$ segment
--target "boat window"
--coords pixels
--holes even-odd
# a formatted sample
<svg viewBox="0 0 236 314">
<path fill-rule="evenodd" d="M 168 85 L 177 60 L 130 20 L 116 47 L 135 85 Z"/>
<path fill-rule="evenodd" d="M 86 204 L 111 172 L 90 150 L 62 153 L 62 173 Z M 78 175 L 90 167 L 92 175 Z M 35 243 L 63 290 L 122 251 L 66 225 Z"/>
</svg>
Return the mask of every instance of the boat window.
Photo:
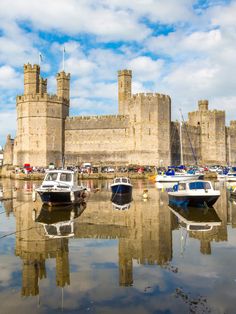
<svg viewBox="0 0 236 314">
<path fill-rule="evenodd" d="M 72 174 L 70 173 L 61 173 L 60 176 L 60 181 L 71 182 L 72 180 Z"/>
<path fill-rule="evenodd" d="M 57 179 L 57 175 L 59 174 L 55 173 L 48 173 L 45 179 L 45 181 L 55 181 Z"/>
<path fill-rule="evenodd" d="M 211 186 L 209 182 L 192 182 L 188 184 L 190 185 L 189 186 L 190 190 L 198 189 L 202 189 L 206 190 L 207 189 L 211 189 Z"/>
<path fill-rule="evenodd" d="M 178 190 L 185 190 L 186 188 L 186 184 L 182 183 L 180 183 L 178 187 Z"/>
<path fill-rule="evenodd" d="M 122 178 L 122 182 L 125 183 L 127 183 L 127 179 L 126 178 Z"/>
<path fill-rule="evenodd" d="M 70 224 L 66 224 L 68 225 L 63 225 L 59 227 L 60 233 L 60 234 L 64 236 L 69 235 L 72 233 L 72 229 Z"/>
<path fill-rule="evenodd" d="M 45 228 L 48 235 L 57 235 L 57 228 L 55 226 L 51 225 L 45 225 Z"/>
<path fill-rule="evenodd" d="M 211 230 L 212 228 L 212 226 L 206 225 L 205 226 L 201 225 L 200 226 L 194 225 L 190 225 L 189 228 L 189 230 L 194 231 L 204 231 Z"/>
<path fill-rule="evenodd" d="M 120 181 L 120 179 L 118 177 L 116 180 L 115 178 L 115 183 L 121 182 Z"/>
</svg>

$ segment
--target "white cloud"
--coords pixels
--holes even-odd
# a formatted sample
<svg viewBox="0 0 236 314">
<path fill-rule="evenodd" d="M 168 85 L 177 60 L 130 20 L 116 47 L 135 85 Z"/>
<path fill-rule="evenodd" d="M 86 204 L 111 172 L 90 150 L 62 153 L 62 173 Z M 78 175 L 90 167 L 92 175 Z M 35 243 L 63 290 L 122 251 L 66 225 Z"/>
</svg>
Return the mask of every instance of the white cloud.
<svg viewBox="0 0 236 314">
<path fill-rule="evenodd" d="M 5 66 L 0 67 L 0 88 L 5 89 L 17 89 L 21 88 L 23 79 L 23 77 L 22 73 L 19 73 L 15 71 L 12 67 L 8 65 L 3 65 Z"/>
<path fill-rule="evenodd" d="M 141 81 L 147 81 L 151 80 L 156 81 L 160 76 L 163 65 L 163 60 L 153 60 L 152 58 L 144 56 L 139 56 L 129 61 L 128 68 L 132 70 L 135 76 L 135 78 Z"/>
</svg>

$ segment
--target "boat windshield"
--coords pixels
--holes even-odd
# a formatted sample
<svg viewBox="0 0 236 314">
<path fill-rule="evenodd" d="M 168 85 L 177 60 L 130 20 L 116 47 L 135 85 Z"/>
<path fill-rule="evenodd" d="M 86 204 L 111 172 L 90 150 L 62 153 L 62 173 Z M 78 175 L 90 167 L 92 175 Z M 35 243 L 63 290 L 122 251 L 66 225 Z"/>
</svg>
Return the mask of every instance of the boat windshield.
<svg viewBox="0 0 236 314">
<path fill-rule="evenodd" d="M 60 181 L 69 182 L 73 181 L 72 180 L 72 174 L 70 173 L 61 173 L 60 176 Z"/>
<path fill-rule="evenodd" d="M 189 189 L 191 190 L 202 189 L 206 190 L 211 189 L 211 186 L 209 182 L 201 182 L 201 181 L 199 182 L 195 181 L 197 182 L 193 182 L 189 183 Z"/>
<path fill-rule="evenodd" d="M 178 190 L 186 190 L 186 184 L 184 183 L 180 183 L 178 186 Z"/>
<path fill-rule="evenodd" d="M 45 178 L 45 181 L 56 181 L 57 179 L 58 173 L 48 173 Z"/>
</svg>

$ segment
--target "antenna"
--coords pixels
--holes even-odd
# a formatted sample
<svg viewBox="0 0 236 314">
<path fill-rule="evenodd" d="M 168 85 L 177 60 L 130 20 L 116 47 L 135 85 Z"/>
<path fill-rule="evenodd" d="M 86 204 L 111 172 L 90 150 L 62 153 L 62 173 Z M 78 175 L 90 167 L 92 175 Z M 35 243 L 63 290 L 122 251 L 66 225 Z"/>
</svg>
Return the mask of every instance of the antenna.
<svg viewBox="0 0 236 314">
<path fill-rule="evenodd" d="M 65 71 L 65 55 L 66 49 L 65 51 L 65 46 L 63 46 L 63 54 L 62 58 L 63 56 L 62 63 L 62 70 Z"/>
</svg>

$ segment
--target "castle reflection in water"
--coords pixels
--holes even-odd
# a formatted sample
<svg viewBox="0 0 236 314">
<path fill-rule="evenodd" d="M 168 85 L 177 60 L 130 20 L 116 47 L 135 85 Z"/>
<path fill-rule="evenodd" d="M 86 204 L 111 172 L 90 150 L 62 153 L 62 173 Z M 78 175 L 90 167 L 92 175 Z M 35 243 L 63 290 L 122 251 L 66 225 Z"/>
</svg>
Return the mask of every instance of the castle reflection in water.
<svg viewBox="0 0 236 314">
<path fill-rule="evenodd" d="M 56 213 L 48 211 L 39 201 L 31 202 L 31 194 L 32 182 L 14 182 L 14 188 L 11 181 L 5 180 L 1 182 L 4 200 L 3 205 L 7 215 L 14 214 L 16 223 L 16 236 L 15 253 L 22 261 L 22 296 L 39 295 L 39 280 L 47 277 L 46 259 L 55 259 L 56 285 L 62 287 L 70 284 L 69 242 L 71 234 L 76 239 L 118 239 L 118 247 L 119 286 L 128 286 L 134 284 L 133 265 L 134 261 L 142 265 L 148 264 L 157 265 L 175 272 L 179 271 L 171 265 L 172 255 L 172 232 L 180 227 L 175 215 L 169 210 L 167 193 L 152 186 L 149 190 L 149 198 L 146 202 L 142 198 L 142 191 L 146 183 L 137 181 L 133 194 L 133 200 L 128 210 L 113 210 L 108 182 L 86 182 L 96 193 L 92 192 L 87 204 L 79 207 L 64 210 L 58 209 Z M 234 229 L 236 225 L 236 205 L 227 199 L 227 189 L 222 188 L 221 197 L 214 208 L 221 222 L 220 224 L 207 231 L 189 231 L 188 236 L 199 240 L 199 249 L 202 254 L 211 254 L 211 242 L 227 241 L 227 224 L 231 224 Z M 65 228 L 71 228 L 66 235 L 59 236 L 55 234 L 50 236 L 51 227 L 47 230 L 46 225 L 56 225 L 60 220 L 69 222 Z"/>
</svg>

